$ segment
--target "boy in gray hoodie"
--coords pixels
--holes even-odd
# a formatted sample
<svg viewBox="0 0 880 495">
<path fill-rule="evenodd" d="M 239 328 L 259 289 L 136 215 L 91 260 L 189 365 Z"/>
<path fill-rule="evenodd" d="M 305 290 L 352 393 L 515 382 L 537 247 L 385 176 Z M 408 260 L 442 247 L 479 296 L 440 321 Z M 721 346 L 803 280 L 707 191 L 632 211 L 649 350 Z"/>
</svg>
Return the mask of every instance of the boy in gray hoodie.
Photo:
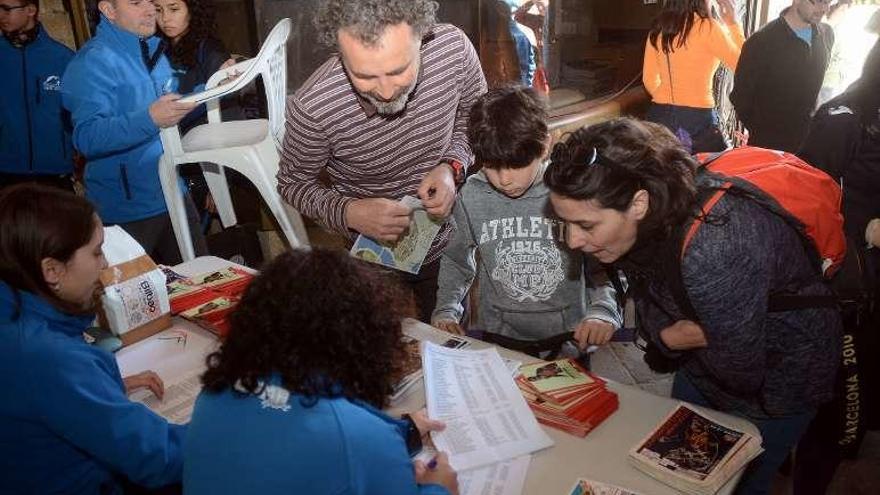
<svg viewBox="0 0 880 495">
<path fill-rule="evenodd" d="M 622 323 L 613 288 L 609 284 L 589 289 L 585 285 L 582 255 L 567 249 L 564 242 L 564 225 L 552 217 L 548 205 L 549 192 L 542 180 L 550 142 L 546 110 L 539 96 L 531 88 L 509 87 L 489 91 L 476 102 L 470 112 L 468 134 L 471 147 L 482 169 L 467 180 L 453 209 L 455 231 L 441 258 L 436 307 L 432 315 L 432 325 L 452 333 L 462 334 L 463 302 L 478 272 L 478 329 L 521 340 L 539 340 L 573 330 L 581 351 L 589 345 L 606 343 Z"/>
</svg>

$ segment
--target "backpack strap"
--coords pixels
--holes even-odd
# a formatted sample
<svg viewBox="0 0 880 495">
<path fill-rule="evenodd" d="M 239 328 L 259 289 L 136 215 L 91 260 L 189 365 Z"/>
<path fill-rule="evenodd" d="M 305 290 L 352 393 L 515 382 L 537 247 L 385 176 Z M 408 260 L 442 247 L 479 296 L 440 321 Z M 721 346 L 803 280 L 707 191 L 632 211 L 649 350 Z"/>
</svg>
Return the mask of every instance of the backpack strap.
<svg viewBox="0 0 880 495">
<path fill-rule="evenodd" d="M 687 249 L 712 209 L 725 194 L 738 186 L 735 181 L 729 180 L 715 186 L 698 189 L 697 204 L 701 205 L 699 215 L 688 225 L 681 227 L 673 236 L 672 246 L 680 246 L 675 250 L 668 254 L 665 272 L 669 289 L 680 310 L 692 321 L 699 323 L 699 319 L 687 293 L 683 280 L 683 262 Z M 837 297 L 833 295 L 804 295 L 784 293 L 768 293 L 767 312 L 771 313 L 823 307 L 839 307 Z M 721 152 L 704 161 L 698 170 L 698 174 L 712 174 L 706 167 L 726 152 Z M 742 196 L 754 201 L 767 210 L 777 214 L 755 196 L 756 192 L 746 188 Z M 808 240 L 804 239 L 802 231 L 798 233 L 807 254 L 814 254 Z"/>
</svg>

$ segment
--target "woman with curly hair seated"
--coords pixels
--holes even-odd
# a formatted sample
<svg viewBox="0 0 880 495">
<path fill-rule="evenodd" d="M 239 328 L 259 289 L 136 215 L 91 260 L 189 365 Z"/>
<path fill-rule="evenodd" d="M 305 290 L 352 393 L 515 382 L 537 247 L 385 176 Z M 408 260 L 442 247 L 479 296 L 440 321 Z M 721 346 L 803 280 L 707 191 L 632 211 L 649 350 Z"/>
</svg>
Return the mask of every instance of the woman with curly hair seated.
<svg viewBox="0 0 880 495">
<path fill-rule="evenodd" d="M 458 494 L 456 475 L 442 453 L 433 468 L 409 459 L 421 446 L 421 436 L 444 426 L 419 412 L 398 421 L 382 412 L 405 359 L 400 320 L 412 312 L 412 302 L 387 276 L 342 251 L 317 249 L 284 253 L 273 262 L 251 283 L 231 321 L 230 334 L 219 350 L 208 357 L 208 369 L 203 377 L 204 389 L 196 403 L 185 448 L 184 491 L 189 494 L 247 493 Z"/>
</svg>

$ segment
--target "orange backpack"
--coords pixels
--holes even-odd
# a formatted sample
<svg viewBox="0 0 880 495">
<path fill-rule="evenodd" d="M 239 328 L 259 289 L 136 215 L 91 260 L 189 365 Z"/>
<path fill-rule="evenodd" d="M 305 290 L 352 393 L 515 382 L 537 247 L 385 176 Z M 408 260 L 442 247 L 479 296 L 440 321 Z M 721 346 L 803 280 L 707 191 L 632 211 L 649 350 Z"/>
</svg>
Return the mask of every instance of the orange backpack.
<svg viewBox="0 0 880 495">
<path fill-rule="evenodd" d="M 843 226 L 843 217 L 840 211 L 842 195 L 840 185 L 826 173 L 809 165 L 790 153 L 754 147 L 742 147 L 719 153 L 697 155 L 703 170 L 719 176 L 724 182 L 702 205 L 703 214 L 692 223 L 685 233 L 680 254 L 682 260 L 690 242 L 703 222 L 703 218 L 729 189 L 736 188 L 744 190 L 765 207 L 784 218 L 809 242 L 818 257 L 817 265 L 825 278 L 830 279 L 842 265 L 846 252 L 846 242 Z"/>
<path fill-rule="evenodd" d="M 782 218 L 799 233 L 806 251 L 814 256 L 816 275 L 828 281 L 842 265 L 846 254 L 846 242 L 841 212 L 841 189 L 835 181 L 823 171 L 810 166 L 790 153 L 754 147 L 742 147 L 719 153 L 698 154 L 697 158 L 701 163 L 697 177 L 708 178 L 713 184 L 706 187 L 704 180 L 698 189 L 698 198 L 702 212 L 691 224 L 682 228 L 675 236 L 681 240 L 680 249 L 671 255 L 674 259 L 665 266 L 667 283 L 678 306 L 690 320 L 699 321 L 683 283 L 681 267 L 687 248 L 715 204 L 729 191 L 745 196 Z M 812 296 L 792 294 L 768 294 L 768 312 L 774 312 L 817 307 L 837 307 L 838 303 L 836 296 Z"/>
</svg>

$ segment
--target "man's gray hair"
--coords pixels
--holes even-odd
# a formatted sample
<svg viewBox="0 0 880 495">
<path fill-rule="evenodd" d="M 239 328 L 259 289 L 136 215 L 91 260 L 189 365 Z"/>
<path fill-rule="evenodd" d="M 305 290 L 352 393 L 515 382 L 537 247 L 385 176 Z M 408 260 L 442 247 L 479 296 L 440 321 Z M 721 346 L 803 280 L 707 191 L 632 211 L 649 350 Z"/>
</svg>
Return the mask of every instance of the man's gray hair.
<svg viewBox="0 0 880 495">
<path fill-rule="evenodd" d="M 319 41 L 329 47 L 337 47 L 337 39 L 338 31 L 344 28 L 366 46 L 374 46 L 388 26 L 405 23 L 412 28 L 415 36 L 421 38 L 435 22 L 435 15 L 438 8 L 437 2 L 430 0 L 324 0 L 319 3 L 314 20 Z"/>
</svg>

